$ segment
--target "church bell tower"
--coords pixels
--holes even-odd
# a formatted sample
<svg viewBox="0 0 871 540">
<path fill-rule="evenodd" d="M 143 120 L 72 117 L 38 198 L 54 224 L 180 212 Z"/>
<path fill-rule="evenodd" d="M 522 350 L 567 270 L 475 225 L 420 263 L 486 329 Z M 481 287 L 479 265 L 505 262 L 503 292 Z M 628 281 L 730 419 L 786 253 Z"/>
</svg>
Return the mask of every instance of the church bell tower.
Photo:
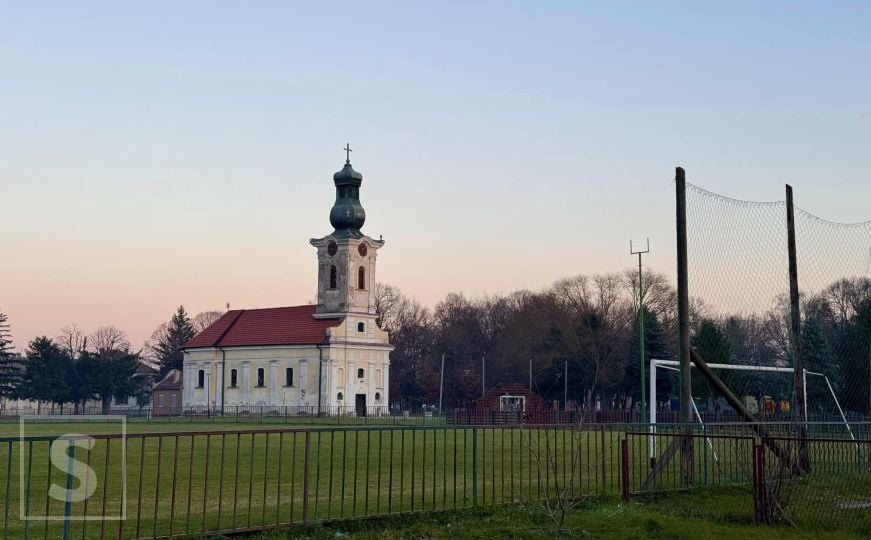
<svg viewBox="0 0 871 540">
<path fill-rule="evenodd" d="M 346 145 L 346 162 L 343 168 L 333 176 L 336 192 L 335 202 L 330 212 L 330 222 L 334 229 L 332 233 L 322 238 L 309 240 L 318 251 L 318 289 L 316 317 L 342 316 L 350 313 L 375 316 L 375 275 L 377 251 L 384 245 L 385 241 L 372 239 L 360 231 L 365 221 L 365 212 L 360 202 L 359 195 L 363 175 L 354 170 L 349 159 L 351 149 Z"/>
</svg>

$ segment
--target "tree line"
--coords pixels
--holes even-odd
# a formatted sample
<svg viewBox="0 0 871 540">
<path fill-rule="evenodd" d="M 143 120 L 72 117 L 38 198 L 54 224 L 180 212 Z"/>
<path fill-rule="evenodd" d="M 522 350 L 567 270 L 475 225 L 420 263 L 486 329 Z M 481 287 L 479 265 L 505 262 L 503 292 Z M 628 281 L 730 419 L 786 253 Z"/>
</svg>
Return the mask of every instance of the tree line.
<svg viewBox="0 0 871 540">
<path fill-rule="evenodd" d="M 587 407 L 636 409 L 640 396 L 639 305 L 637 272 L 631 271 L 561 279 L 542 290 L 472 298 L 453 292 L 429 309 L 391 285 L 378 284 L 375 304 L 381 327 L 390 332 L 392 345 L 389 401 L 409 405 L 438 403 L 441 359 L 445 355 L 444 407 L 469 407 L 483 394 L 482 383 L 489 389 L 505 383 L 531 384 L 547 400 L 562 400 L 567 381 L 569 400 Z M 29 399 L 50 404 L 80 404 L 96 398 L 108 409 L 111 399 L 135 398 L 147 404 L 146 365 L 156 378 L 183 366 L 182 345 L 222 315 L 220 311 L 203 312 L 192 319 L 181 305 L 167 322 L 160 325 L 141 349 L 134 351 L 123 331 L 109 325 L 88 334 L 74 325 L 64 327 L 56 338 L 41 336 L 32 340 L 23 356 L 11 353 L 11 333 L 6 315 L 0 312 L 0 397 Z M 803 359 L 806 370 L 826 375 L 846 410 L 866 414 L 871 406 L 871 282 L 868 278 L 841 279 L 819 292 L 801 295 Z M 690 313 L 693 346 L 707 362 L 786 367 L 793 365 L 787 297 L 778 295 L 765 313 L 724 314 L 693 297 Z M 644 368 L 646 377 L 650 358 L 676 358 L 676 291 L 665 276 L 648 269 L 644 276 Z M 722 372 L 721 376 L 738 395 L 791 397 L 792 377 L 777 374 Z M 824 382 L 808 377 L 808 407 L 834 411 L 834 403 Z M 658 396 L 663 400 L 676 392 L 676 379 L 658 374 Z M 693 377 L 693 396 L 710 399 L 717 396 L 699 376 Z"/>
<path fill-rule="evenodd" d="M 644 310 L 639 309 L 637 270 L 562 279 L 540 291 L 521 290 L 505 295 L 471 298 L 451 292 L 431 310 L 391 285 L 379 284 L 375 300 L 380 325 L 389 332 L 395 349 L 391 356 L 391 402 L 410 405 L 438 403 L 442 354 L 445 359 L 444 407 L 470 407 L 482 394 L 482 375 L 488 390 L 503 383 L 531 383 L 545 400 L 563 400 L 566 366 L 568 373 L 568 399 L 582 406 L 621 409 L 636 409 L 640 396 L 639 311 L 644 318 L 645 374 L 648 378 L 650 358 L 676 359 L 677 333 L 676 291 L 665 276 L 648 269 L 644 275 Z M 840 401 L 849 411 L 868 412 L 871 356 L 871 279 L 842 279 L 818 293 L 801 296 L 804 368 L 828 376 Z M 691 298 L 690 320 L 694 347 L 707 362 L 787 367 L 793 365 L 787 298 L 779 295 L 765 313 L 723 315 L 698 298 Z M 738 395 L 791 397 L 792 376 L 722 371 L 721 375 Z M 824 382 L 808 383 L 809 404 L 830 412 L 836 410 Z M 676 375 L 657 373 L 657 395 L 662 402 L 677 391 Z M 718 397 L 700 376 L 693 376 L 693 395 L 701 399 Z"/>
<path fill-rule="evenodd" d="M 14 354 L 11 348 L 12 336 L 7 314 L 0 312 L 0 398 L 30 400 L 36 402 L 38 414 L 42 412 L 42 403 L 48 404 L 53 411 L 56 405 L 73 404 L 75 414 L 84 410 L 84 404 L 92 400 L 100 401 L 103 414 L 108 413 L 113 399 L 117 401 L 134 398 L 141 408 L 149 403 L 152 383 L 174 369 L 181 369 L 183 361 L 181 346 L 224 314 L 218 311 L 203 312 L 192 319 L 181 305 L 168 321 L 160 325 L 140 350 L 134 350 L 125 332 L 112 325 L 102 326 L 89 334 L 74 324 L 63 327 L 56 337 L 38 336 L 30 341 L 23 355 Z"/>
</svg>

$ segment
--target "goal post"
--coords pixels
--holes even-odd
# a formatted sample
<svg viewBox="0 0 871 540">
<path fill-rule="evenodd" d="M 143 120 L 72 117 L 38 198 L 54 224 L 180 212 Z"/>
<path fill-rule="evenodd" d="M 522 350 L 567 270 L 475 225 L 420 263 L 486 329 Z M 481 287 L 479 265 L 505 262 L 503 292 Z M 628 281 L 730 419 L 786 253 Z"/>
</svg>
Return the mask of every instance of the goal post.
<svg viewBox="0 0 871 540">
<path fill-rule="evenodd" d="M 657 422 L 657 368 L 673 371 L 679 371 L 680 365 L 679 361 L 652 358 L 650 362 L 649 389 L 650 402 L 649 411 L 649 433 L 655 434 Z M 826 374 L 804 370 L 803 373 L 804 383 L 802 387 L 804 402 L 807 403 L 807 385 L 806 381 L 808 376 L 819 377 L 823 379 L 829 392 L 837 408 L 838 413 L 848 432 L 852 441 L 856 440 L 839 400 L 829 379 Z M 711 363 L 707 365 L 712 369 L 758 372 L 783 373 L 794 373 L 794 368 L 789 367 L 760 366 L 736 364 Z M 649 437 L 649 445 L 651 464 L 656 459 L 656 437 Z M 705 424 L 698 410 L 695 406 L 695 402 L 691 400 L 691 408 L 700 424 Z M 807 410 L 805 407 L 804 412 L 804 425 L 808 423 Z"/>
</svg>

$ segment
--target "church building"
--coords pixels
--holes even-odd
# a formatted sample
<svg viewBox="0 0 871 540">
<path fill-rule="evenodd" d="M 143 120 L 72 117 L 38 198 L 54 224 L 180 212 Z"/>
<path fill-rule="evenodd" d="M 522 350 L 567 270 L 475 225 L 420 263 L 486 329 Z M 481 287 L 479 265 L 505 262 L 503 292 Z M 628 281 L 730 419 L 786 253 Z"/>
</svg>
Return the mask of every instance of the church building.
<svg viewBox="0 0 871 540">
<path fill-rule="evenodd" d="M 333 176 L 337 196 L 330 213 L 333 233 L 309 241 L 317 250 L 318 286 L 316 305 L 231 310 L 184 345 L 183 398 L 186 410 L 207 406 L 232 412 L 239 411 L 285 413 L 370 415 L 387 413 L 389 390 L 389 354 L 392 349 L 387 332 L 379 328 L 376 322 L 375 297 L 376 258 L 385 241 L 372 239 L 361 232 L 366 215 L 358 197 L 363 176 L 353 169 L 348 157 L 342 170 Z"/>
</svg>

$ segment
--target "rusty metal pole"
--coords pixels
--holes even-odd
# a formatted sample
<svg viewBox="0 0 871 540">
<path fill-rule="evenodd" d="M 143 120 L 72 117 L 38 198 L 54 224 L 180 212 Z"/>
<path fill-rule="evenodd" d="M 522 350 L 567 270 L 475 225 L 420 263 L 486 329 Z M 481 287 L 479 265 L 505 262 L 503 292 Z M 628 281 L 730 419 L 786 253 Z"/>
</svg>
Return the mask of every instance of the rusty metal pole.
<svg viewBox="0 0 871 540">
<path fill-rule="evenodd" d="M 676 188 L 676 216 L 677 250 L 678 336 L 678 354 L 680 366 L 680 404 L 679 419 L 681 423 L 685 424 L 688 436 L 691 419 L 691 364 L 689 318 L 688 272 L 686 202 L 686 187 L 685 172 L 682 167 L 677 167 L 675 180 Z M 681 443 L 681 453 L 682 475 L 685 482 L 691 483 L 693 474 L 693 462 L 692 441 L 691 437 L 684 437 Z"/>
<path fill-rule="evenodd" d="M 624 437 L 620 442 L 621 485 L 621 493 L 623 501 L 628 501 L 630 497 L 630 481 L 629 476 L 630 472 L 629 461 L 628 440 Z"/>
</svg>

